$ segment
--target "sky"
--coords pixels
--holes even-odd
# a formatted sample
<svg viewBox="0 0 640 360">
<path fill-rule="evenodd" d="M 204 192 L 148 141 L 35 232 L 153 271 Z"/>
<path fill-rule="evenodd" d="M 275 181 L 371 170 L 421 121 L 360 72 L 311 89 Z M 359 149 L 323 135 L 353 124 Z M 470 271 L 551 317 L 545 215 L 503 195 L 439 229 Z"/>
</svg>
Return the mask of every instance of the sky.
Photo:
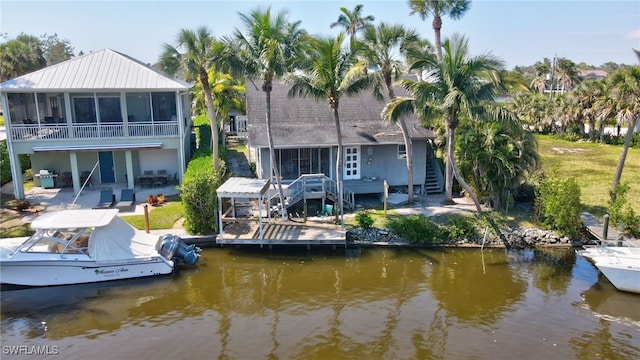
<svg viewBox="0 0 640 360">
<path fill-rule="evenodd" d="M 62 1 L 0 0 L 0 32 L 10 39 L 21 33 L 32 35 L 55 34 L 69 41 L 76 54 L 80 51 L 87 53 L 107 48 L 120 52 L 147 63 L 156 63 L 166 42 L 174 46 L 176 36 L 181 29 L 194 29 L 202 25 L 208 26 L 216 37 L 231 35 L 235 29 L 242 26 L 238 13 L 246 13 L 258 7 L 264 8 L 271 7 L 272 11 L 288 10 L 289 20 L 302 22 L 302 27 L 312 34 L 335 35 L 340 28 L 330 28 L 330 23 L 337 21 L 341 6 L 351 10 L 358 4 L 363 4 L 362 15 L 374 15 L 376 24 L 382 21 L 393 24 L 403 24 L 433 42 L 434 36 L 430 18 L 425 21 L 416 15 L 410 16 L 407 0 L 382 0 L 336 1 L 314 0 L 283 1 L 203 0 L 198 1 L 164 0 L 125 1 L 121 0 L 99 1 L 90 0 Z M 507 69 L 531 65 L 545 58 L 564 57 L 576 62 L 597 66 L 607 62 L 638 64 L 638 60 L 631 48 L 640 49 L 640 1 L 594 0 L 538 1 L 512 0 L 475 0 L 466 14 L 460 19 L 443 18 L 442 39 L 457 32 L 468 38 L 472 56 L 489 52 L 503 60 Z"/>
</svg>

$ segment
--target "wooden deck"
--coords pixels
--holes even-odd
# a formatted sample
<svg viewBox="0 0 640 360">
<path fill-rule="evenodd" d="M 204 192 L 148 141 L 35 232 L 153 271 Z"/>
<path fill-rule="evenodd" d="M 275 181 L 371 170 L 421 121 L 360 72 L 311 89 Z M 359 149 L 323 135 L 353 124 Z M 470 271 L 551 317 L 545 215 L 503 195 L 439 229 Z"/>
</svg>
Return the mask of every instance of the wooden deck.
<svg viewBox="0 0 640 360">
<path fill-rule="evenodd" d="M 589 212 L 582 212 L 580 215 L 583 223 L 589 232 L 605 245 L 616 245 L 618 241 L 629 241 L 633 240 L 622 236 L 616 229 L 610 226 L 608 227 L 606 239 L 604 239 L 604 223 Z"/>
<path fill-rule="evenodd" d="M 216 240 L 216 244 L 238 244 L 247 245 L 251 244 L 270 245 L 346 245 L 346 231 L 340 230 L 340 226 L 309 221 L 305 223 L 290 221 L 281 222 L 269 224 L 263 224 L 263 238 L 261 241 L 259 230 L 258 223 L 253 221 L 242 221 L 244 222 L 226 223 L 224 227 L 222 237 L 218 236 Z"/>
</svg>

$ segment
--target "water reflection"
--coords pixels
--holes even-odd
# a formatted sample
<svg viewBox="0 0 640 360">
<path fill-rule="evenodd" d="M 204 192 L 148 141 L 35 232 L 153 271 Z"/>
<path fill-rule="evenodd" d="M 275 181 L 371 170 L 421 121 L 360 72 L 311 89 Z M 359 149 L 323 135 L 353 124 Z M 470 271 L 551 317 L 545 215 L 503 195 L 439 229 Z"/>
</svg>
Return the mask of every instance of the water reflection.
<svg viewBox="0 0 640 360">
<path fill-rule="evenodd" d="M 348 257 L 339 252 L 245 249 L 204 249 L 200 266 L 182 269 L 176 276 L 108 283 L 8 291 L 0 293 L 3 345 L 56 344 L 65 358 L 82 358 L 98 353 L 108 354 L 112 358 L 158 357 L 163 358 L 323 358 L 419 359 L 442 358 L 524 358 L 528 353 L 544 358 L 590 358 L 584 348 L 600 347 L 604 358 L 638 358 L 640 354 L 638 347 L 638 296 L 617 292 L 596 279 L 596 272 L 590 264 L 576 259 L 572 251 L 557 252 L 447 249 L 437 250 L 397 249 L 374 249 L 361 251 L 358 256 Z M 605 314 L 622 319 L 614 322 L 593 314 Z M 540 339 L 553 339 L 554 346 Z M 612 312 L 624 307 L 622 315 Z"/>
<path fill-rule="evenodd" d="M 447 314 L 455 317 L 460 321 L 475 325 L 494 323 L 507 312 L 513 310 L 516 303 L 521 301 L 527 286 L 527 282 L 515 274 L 509 262 L 508 253 L 503 250 L 492 250 L 481 252 L 476 249 L 462 249 L 441 252 L 434 261 L 436 266 L 429 266 L 430 274 L 427 283 L 439 305 Z"/>
</svg>

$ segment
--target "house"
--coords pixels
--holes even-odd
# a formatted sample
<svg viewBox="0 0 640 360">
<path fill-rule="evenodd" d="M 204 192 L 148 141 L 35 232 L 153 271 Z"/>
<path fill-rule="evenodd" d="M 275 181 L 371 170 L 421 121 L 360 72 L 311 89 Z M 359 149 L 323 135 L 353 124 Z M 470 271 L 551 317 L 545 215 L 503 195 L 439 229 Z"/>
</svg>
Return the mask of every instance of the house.
<svg viewBox="0 0 640 360">
<path fill-rule="evenodd" d="M 33 172 L 37 174 L 44 170 L 56 178 L 56 186 L 72 186 L 76 195 L 89 176 L 89 184 L 123 183 L 132 189 L 141 175 L 157 174 L 165 178 L 180 181 L 190 155 L 191 139 L 190 84 L 166 76 L 150 66 L 121 53 L 109 49 L 105 49 L 82 56 L 18 77 L 0 84 L 0 93 L 4 112 L 7 141 L 16 198 L 24 198 L 23 182 L 15 179 L 22 179 L 23 170 L 20 165 L 19 155 L 26 154 L 30 155 Z M 35 185 L 40 187 L 42 179 L 34 178 Z"/>
<path fill-rule="evenodd" d="M 384 184 L 385 180 L 392 191 L 407 191 L 406 151 L 403 137 L 398 125 L 384 123 L 380 115 L 386 101 L 377 101 L 369 90 L 354 97 L 343 97 L 340 101 L 339 113 L 344 151 L 343 160 L 344 199 L 347 206 L 352 206 L 356 194 L 381 194 L 385 192 Z M 290 86 L 280 81 L 274 81 L 271 97 L 271 118 L 275 157 L 280 167 L 282 181 L 288 189 L 305 187 L 306 182 L 313 183 L 313 174 L 322 175 L 323 192 L 333 193 L 331 187 L 335 185 L 335 165 L 337 157 L 337 145 L 336 130 L 333 114 L 326 100 L 317 101 L 313 98 L 291 97 L 287 95 Z M 434 137 L 433 131 L 423 127 L 414 116 L 405 119 L 413 145 L 413 176 L 415 192 L 442 192 L 442 174 L 437 165 L 431 144 Z M 252 158 L 256 163 L 257 177 L 265 179 L 270 179 L 270 160 L 265 117 L 266 111 L 266 95 L 259 87 L 247 86 L 246 93 L 248 144 Z M 288 196 L 295 197 L 290 190 Z M 402 89 L 398 89 L 398 94 L 402 94 Z"/>
</svg>

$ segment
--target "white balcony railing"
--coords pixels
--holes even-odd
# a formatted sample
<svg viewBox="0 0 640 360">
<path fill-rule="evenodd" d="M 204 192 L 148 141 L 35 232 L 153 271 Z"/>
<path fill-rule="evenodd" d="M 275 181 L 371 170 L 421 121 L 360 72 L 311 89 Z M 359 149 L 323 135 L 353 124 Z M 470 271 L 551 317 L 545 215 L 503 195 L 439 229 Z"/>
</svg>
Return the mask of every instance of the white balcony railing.
<svg viewBox="0 0 640 360">
<path fill-rule="evenodd" d="M 172 121 L 173 122 L 151 123 L 128 123 L 126 130 L 124 124 L 102 124 L 80 125 L 74 124 L 73 126 L 61 125 L 31 125 L 27 126 L 17 125 L 12 126 L 10 130 L 11 140 L 16 141 L 49 140 L 81 139 L 117 138 L 130 137 L 147 137 L 170 136 L 178 136 L 178 122 Z"/>
</svg>

